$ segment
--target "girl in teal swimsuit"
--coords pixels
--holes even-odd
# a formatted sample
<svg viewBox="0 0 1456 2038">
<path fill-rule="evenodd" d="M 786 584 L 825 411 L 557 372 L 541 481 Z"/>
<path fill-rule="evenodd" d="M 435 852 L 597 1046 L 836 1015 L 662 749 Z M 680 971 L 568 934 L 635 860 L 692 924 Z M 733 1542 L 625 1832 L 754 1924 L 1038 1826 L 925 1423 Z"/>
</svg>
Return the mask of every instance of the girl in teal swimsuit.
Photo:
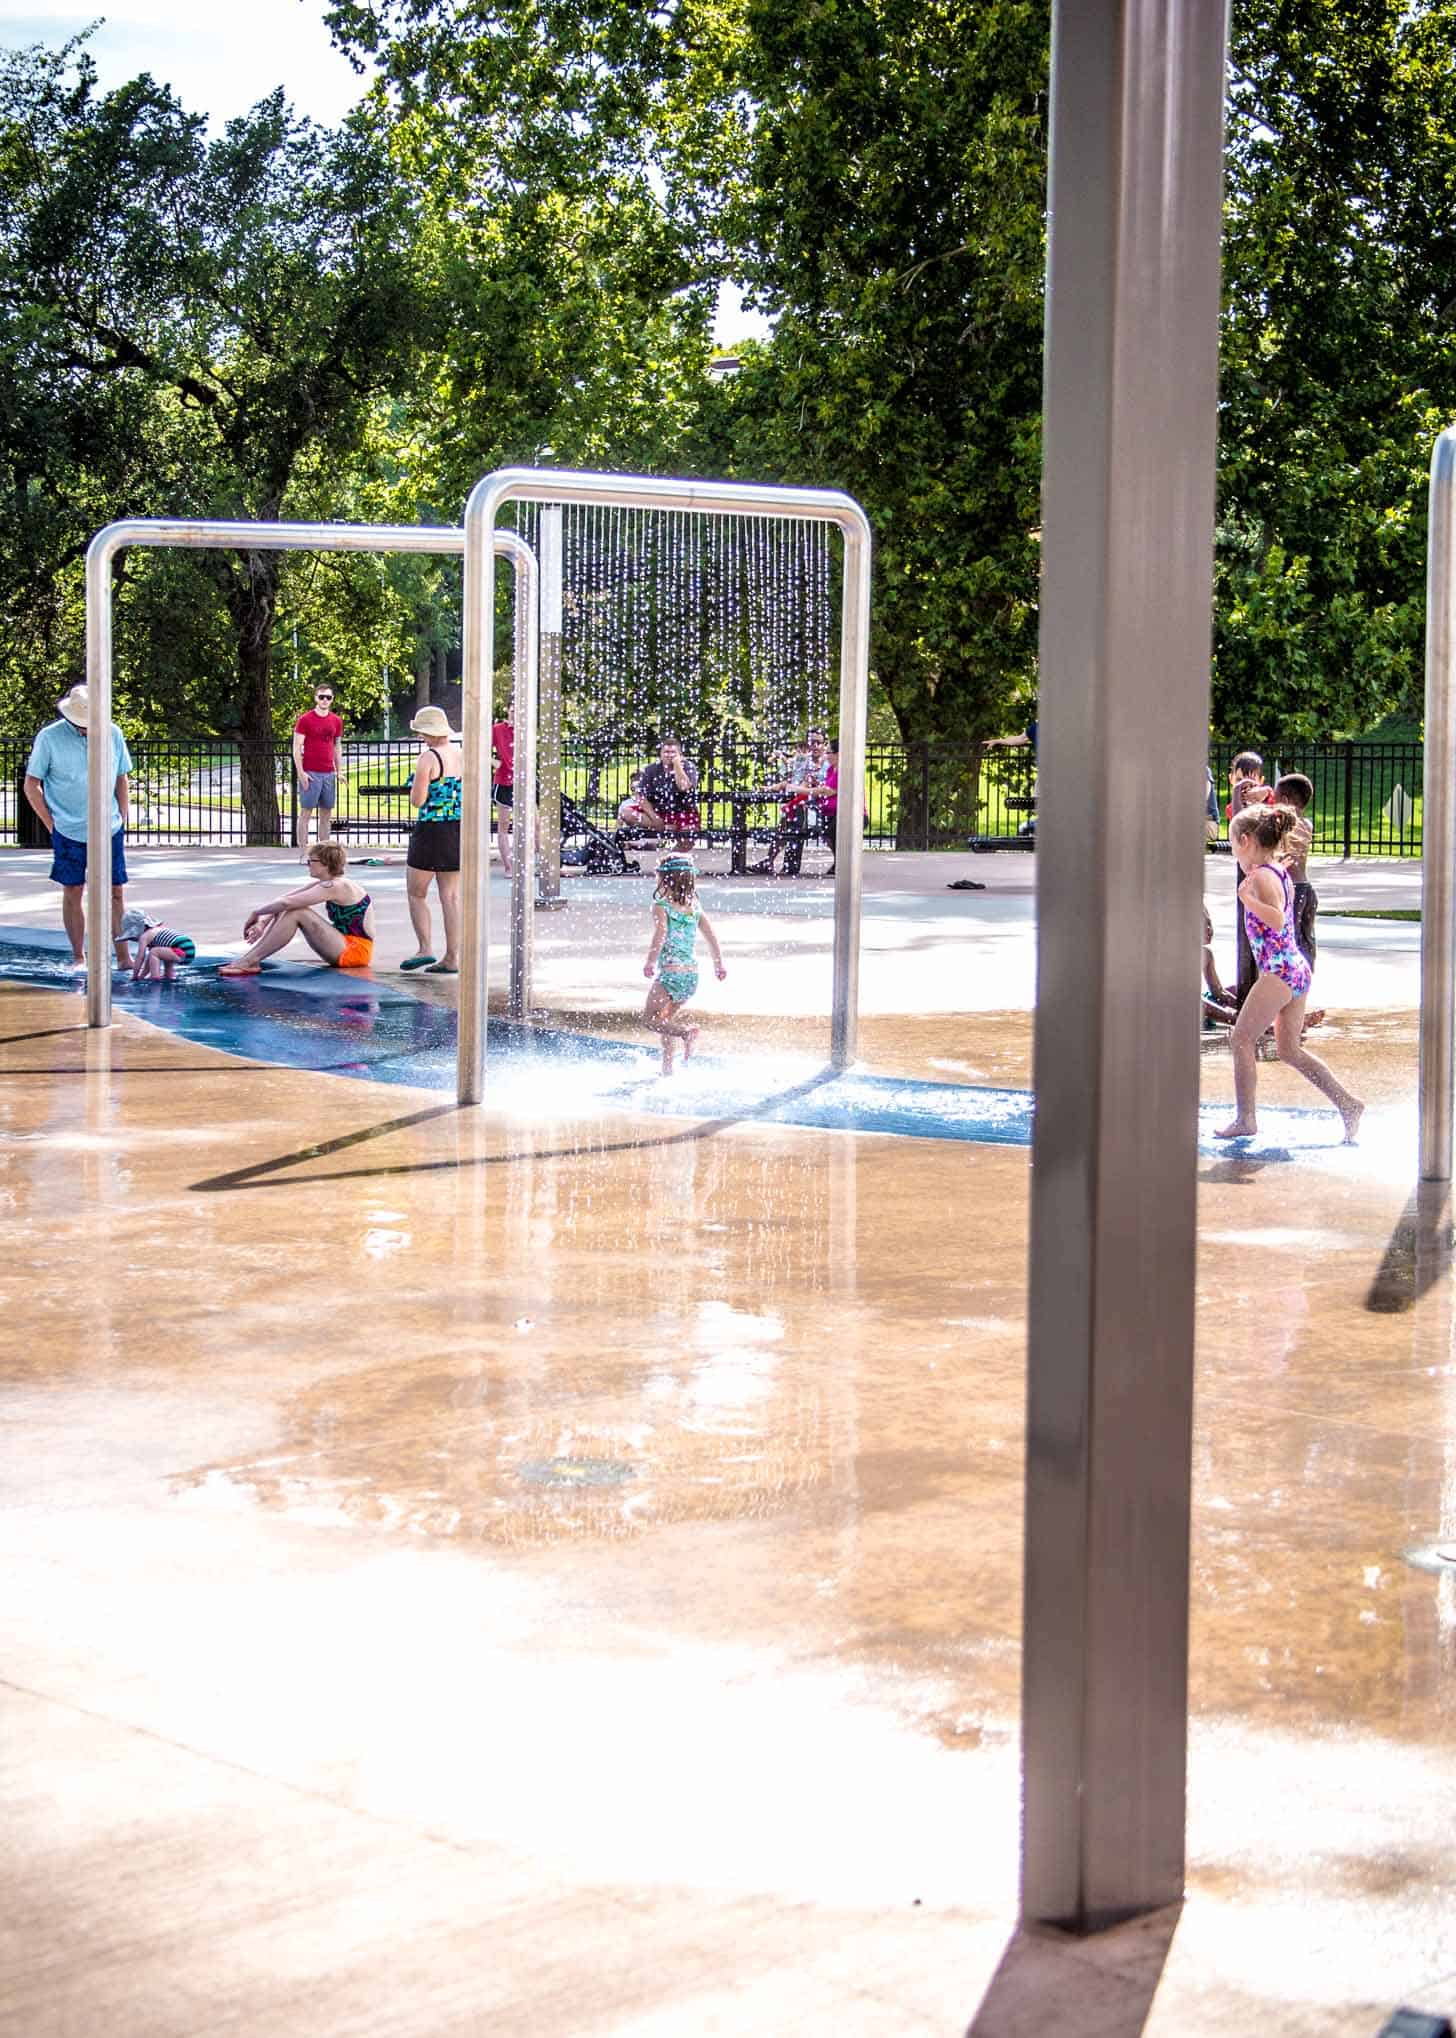
<svg viewBox="0 0 1456 2038">
<path fill-rule="evenodd" d="M 682 1039 L 685 1060 L 692 1055 L 700 1028 L 682 1022 L 682 1010 L 697 992 L 698 978 L 695 950 L 697 935 L 702 933 L 713 959 L 719 981 L 727 976 L 716 932 L 696 900 L 696 873 L 691 857 L 670 854 L 659 864 L 657 889 L 653 900 L 653 934 L 644 967 L 645 977 L 655 978 L 644 1008 L 644 1022 L 662 1037 L 662 1074 L 671 1075 L 674 1068 L 674 1041 Z"/>
</svg>

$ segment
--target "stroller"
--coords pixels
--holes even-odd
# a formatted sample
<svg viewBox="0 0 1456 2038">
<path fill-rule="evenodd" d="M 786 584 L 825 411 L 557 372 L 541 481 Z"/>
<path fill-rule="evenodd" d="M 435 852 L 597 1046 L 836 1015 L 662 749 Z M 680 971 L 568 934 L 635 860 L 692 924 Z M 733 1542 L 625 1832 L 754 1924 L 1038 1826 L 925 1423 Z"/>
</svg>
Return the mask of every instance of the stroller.
<svg viewBox="0 0 1456 2038">
<path fill-rule="evenodd" d="M 590 874 L 641 874 L 641 864 L 628 856 L 621 842 L 598 827 L 564 792 L 561 796 L 561 839 L 563 847 L 563 860 L 583 869 Z M 567 844 L 573 845 L 569 854 Z"/>
</svg>

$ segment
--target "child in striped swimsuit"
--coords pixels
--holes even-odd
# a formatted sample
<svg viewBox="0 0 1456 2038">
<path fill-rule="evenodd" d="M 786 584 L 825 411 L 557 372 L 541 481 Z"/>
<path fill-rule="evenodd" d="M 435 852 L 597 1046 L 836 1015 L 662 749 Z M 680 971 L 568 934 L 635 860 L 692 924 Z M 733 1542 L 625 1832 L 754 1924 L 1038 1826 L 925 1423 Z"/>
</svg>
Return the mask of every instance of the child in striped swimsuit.
<svg viewBox="0 0 1456 2038">
<path fill-rule="evenodd" d="M 190 965 L 196 957 L 195 944 L 190 936 L 167 926 L 141 909 L 130 909 L 123 916 L 121 938 L 135 943 L 133 979 L 172 980 L 178 967 Z"/>
<path fill-rule="evenodd" d="M 691 857 L 673 853 L 663 858 L 658 867 L 658 884 L 653 903 L 653 931 L 643 974 L 656 979 L 647 997 L 643 1015 L 646 1024 L 662 1037 L 662 1074 L 671 1075 L 674 1070 L 674 1040 L 682 1039 L 685 1060 L 691 1057 L 699 1034 L 698 1026 L 682 1023 L 681 1012 L 696 993 L 698 982 L 695 948 L 698 932 L 702 933 L 712 955 L 719 981 L 727 976 L 717 935 L 696 899 L 696 873 Z"/>
<path fill-rule="evenodd" d="M 1302 1030 L 1312 969 L 1295 941 L 1293 885 L 1284 864 L 1299 819 L 1291 805 L 1247 805 L 1230 823 L 1230 838 L 1242 877 L 1237 893 L 1257 973 L 1231 1035 L 1236 1093 L 1235 1118 L 1216 1135 L 1225 1139 L 1245 1138 L 1256 1133 L 1257 1044 L 1272 1023 L 1280 1060 L 1303 1075 L 1333 1103 L 1341 1116 L 1346 1144 L 1354 1141 L 1365 1104 L 1342 1086 L 1325 1064 L 1302 1046 Z"/>
</svg>

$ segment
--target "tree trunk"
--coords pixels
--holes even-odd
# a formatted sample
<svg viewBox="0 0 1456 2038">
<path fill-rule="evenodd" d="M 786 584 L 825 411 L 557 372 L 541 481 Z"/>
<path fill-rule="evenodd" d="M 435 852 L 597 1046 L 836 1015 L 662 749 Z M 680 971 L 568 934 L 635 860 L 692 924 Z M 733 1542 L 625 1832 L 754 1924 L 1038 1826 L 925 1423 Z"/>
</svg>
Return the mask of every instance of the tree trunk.
<svg viewBox="0 0 1456 2038">
<path fill-rule="evenodd" d="M 430 701 L 432 670 L 434 662 L 433 648 L 428 640 L 422 639 L 417 642 L 415 665 L 415 707 L 417 712 L 427 706 Z"/>
<path fill-rule="evenodd" d="M 276 741 L 272 723 L 271 658 L 279 576 L 279 558 L 277 554 L 251 553 L 241 555 L 228 583 L 228 605 L 237 640 L 239 683 L 239 739 L 241 788 L 248 845 L 276 846 L 283 840 L 277 792 Z"/>
</svg>

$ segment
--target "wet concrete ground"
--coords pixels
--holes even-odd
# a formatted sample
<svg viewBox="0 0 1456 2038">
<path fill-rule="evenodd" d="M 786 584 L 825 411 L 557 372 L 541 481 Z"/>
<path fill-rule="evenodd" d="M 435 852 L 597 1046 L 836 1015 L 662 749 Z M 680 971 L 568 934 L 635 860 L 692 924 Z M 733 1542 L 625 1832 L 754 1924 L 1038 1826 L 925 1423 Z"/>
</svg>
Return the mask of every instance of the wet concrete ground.
<svg viewBox="0 0 1456 2038">
<path fill-rule="evenodd" d="M 1410 1230 L 1413 1001 L 1361 1002 L 1354 988 L 1402 964 L 1331 958 L 1329 1060 L 1373 1098 L 1371 1138 L 1339 1169 L 1209 1158 L 1202 1177 L 1189 1902 L 1181 1916 L 1091 1942 L 1013 1941 L 1017 1834 L 1016 1732 L 1027 1155 L 1018 1149 L 622 1115 L 536 1126 L 427 1093 L 245 1063 L 159 1033 L 123 1010 L 110 1036 L 87 1036 L 74 997 L 0 984 L 0 1280 L 8 1338 L 3 1367 L 6 1886 L 0 2028 L 25 2034 L 404 2033 L 963 2032 L 1028 2030 L 1042 1989 L 1069 2032 L 1372 2034 L 1398 2000 L 1455 2010 L 1456 1568 L 1429 1568 L 1432 1547 L 1456 1539 L 1450 1283 Z M 866 1056 L 881 1067 L 1016 1082 L 1030 1053 L 1025 1009 L 892 1009 L 895 949 L 870 966 Z M 735 1046 L 816 1023 L 768 1004 L 775 965 L 744 936 Z M 997 970 L 1000 919 L 985 938 L 928 933 L 915 981 L 955 986 Z M 1309 1101 L 1288 1070 L 1262 1069 L 1271 1103 Z M 1204 1058 L 1205 1092 L 1228 1095 L 1227 1059 Z M 943 914 L 927 887 L 916 939 Z"/>
</svg>

